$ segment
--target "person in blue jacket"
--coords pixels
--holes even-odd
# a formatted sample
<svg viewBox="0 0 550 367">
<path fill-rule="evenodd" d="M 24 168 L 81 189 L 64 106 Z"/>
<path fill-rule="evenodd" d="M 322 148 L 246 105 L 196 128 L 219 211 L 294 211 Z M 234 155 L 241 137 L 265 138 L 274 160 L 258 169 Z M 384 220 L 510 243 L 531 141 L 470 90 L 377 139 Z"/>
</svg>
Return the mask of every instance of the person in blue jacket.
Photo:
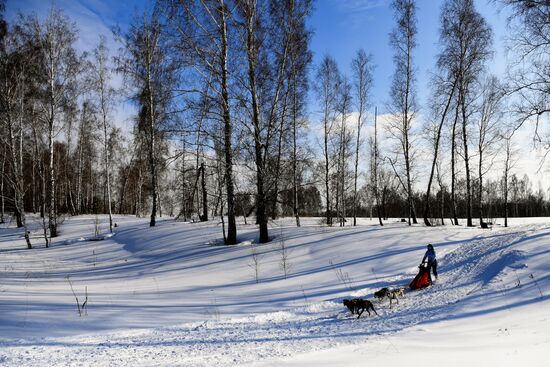
<svg viewBox="0 0 550 367">
<path fill-rule="evenodd" d="M 436 254 L 432 244 L 428 244 L 427 246 L 427 250 L 422 260 L 422 264 L 423 263 L 427 260 L 427 269 L 429 275 L 432 271 L 436 279 L 438 278 L 437 269 L 437 263 Z"/>
</svg>

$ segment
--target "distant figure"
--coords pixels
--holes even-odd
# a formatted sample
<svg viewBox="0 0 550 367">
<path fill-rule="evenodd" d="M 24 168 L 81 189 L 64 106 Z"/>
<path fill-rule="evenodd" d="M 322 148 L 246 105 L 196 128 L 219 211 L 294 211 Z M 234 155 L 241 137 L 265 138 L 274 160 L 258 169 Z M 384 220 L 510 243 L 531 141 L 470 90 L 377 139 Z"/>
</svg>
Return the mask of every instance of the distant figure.
<svg viewBox="0 0 550 367">
<path fill-rule="evenodd" d="M 434 274 L 436 280 L 438 278 L 437 269 L 437 265 L 436 254 L 432 244 L 428 244 L 427 246 L 427 250 L 422 260 L 422 264 L 423 263 L 427 260 L 427 271 L 429 275 L 433 270 L 433 276 Z"/>
</svg>

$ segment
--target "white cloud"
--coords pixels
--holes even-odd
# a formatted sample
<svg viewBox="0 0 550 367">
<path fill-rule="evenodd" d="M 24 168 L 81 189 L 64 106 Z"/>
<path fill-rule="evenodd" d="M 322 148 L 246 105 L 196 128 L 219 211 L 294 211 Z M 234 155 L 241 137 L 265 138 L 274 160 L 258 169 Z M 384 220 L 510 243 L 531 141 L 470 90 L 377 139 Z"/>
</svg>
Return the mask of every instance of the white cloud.
<svg viewBox="0 0 550 367">
<path fill-rule="evenodd" d="M 357 12 L 362 12 L 376 8 L 384 7 L 388 6 L 388 0 L 330 0 L 334 5 L 343 11 L 356 13 Z"/>
<path fill-rule="evenodd" d="M 388 0 L 331 0 L 330 2 L 335 9 L 345 16 L 340 18 L 340 21 L 353 28 L 359 28 L 364 25 L 365 21 L 372 20 L 373 16 L 371 13 L 372 10 L 388 7 L 389 1 Z"/>
</svg>

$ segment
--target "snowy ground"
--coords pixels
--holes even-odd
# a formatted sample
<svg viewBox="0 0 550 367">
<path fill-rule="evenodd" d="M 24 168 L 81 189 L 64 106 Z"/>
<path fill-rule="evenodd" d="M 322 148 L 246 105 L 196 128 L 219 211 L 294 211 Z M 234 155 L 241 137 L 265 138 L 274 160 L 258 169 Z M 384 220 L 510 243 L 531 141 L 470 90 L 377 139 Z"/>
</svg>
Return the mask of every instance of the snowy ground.
<svg viewBox="0 0 550 367">
<path fill-rule="evenodd" d="M 94 217 L 79 216 L 65 221 L 52 247 L 26 250 L 21 231 L 9 227 L 0 229 L 0 365 L 5 366 L 291 366 L 332 366 L 378 362 L 386 366 L 424 366 L 429 358 L 449 366 L 515 366 L 520 363 L 532 366 L 547 366 L 550 346 L 550 218 L 513 219 L 511 228 L 494 227 L 490 230 L 452 226 L 429 228 L 390 222 L 381 229 L 375 221 L 363 220 L 358 227 L 328 228 L 319 226 L 317 219 L 305 219 L 301 228 L 294 227 L 291 218 L 275 222 L 271 230 L 272 243 L 253 246 L 257 233 L 253 225 L 239 225 L 240 246 L 220 246 L 221 229 L 217 222 L 191 224 L 162 219 L 155 228 L 148 228 L 147 220 L 118 216 L 115 234 L 100 241 L 90 241 L 94 231 Z M 388 301 L 373 301 L 380 316 L 353 318 L 341 304 L 342 298 L 357 297 L 372 298 L 373 292 L 383 287 L 405 286 L 414 276 L 428 241 L 434 244 L 439 258 L 440 278 L 432 288 L 409 293 L 390 309 Z M 281 246 L 288 248 L 290 269 L 286 279 L 281 268 Z M 71 285 L 81 304 L 89 296 L 83 315 L 79 316 Z M 254 278 L 253 251 L 259 255 L 259 284 Z M 40 244 L 38 223 L 34 220 L 33 240 Z"/>
</svg>

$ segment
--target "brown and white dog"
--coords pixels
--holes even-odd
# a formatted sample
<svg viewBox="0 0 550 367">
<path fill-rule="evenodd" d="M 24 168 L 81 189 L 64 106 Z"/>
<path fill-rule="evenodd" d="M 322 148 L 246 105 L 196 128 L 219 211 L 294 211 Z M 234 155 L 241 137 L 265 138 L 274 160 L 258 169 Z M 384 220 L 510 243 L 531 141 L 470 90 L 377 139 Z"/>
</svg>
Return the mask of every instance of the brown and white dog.
<svg viewBox="0 0 550 367">
<path fill-rule="evenodd" d="M 376 311 L 373 306 L 371 301 L 360 298 L 355 298 L 350 300 L 346 299 L 343 300 L 343 303 L 350 311 L 353 314 L 358 313 L 358 320 L 362 314 L 366 310 L 370 316 L 371 315 L 370 310 L 371 310 L 377 315 L 378 315 Z"/>
<path fill-rule="evenodd" d="M 403 288 L 396 288 L 396 289 L 389 291 L 388 290 L 387 296 L 390 300 L 390 308 L 392 304 L 392 300 L 396 300 L 397 304 L 399 304 L 399 297 L 404 297 L 405 291 L 405 289 Z"/>
</svg>

